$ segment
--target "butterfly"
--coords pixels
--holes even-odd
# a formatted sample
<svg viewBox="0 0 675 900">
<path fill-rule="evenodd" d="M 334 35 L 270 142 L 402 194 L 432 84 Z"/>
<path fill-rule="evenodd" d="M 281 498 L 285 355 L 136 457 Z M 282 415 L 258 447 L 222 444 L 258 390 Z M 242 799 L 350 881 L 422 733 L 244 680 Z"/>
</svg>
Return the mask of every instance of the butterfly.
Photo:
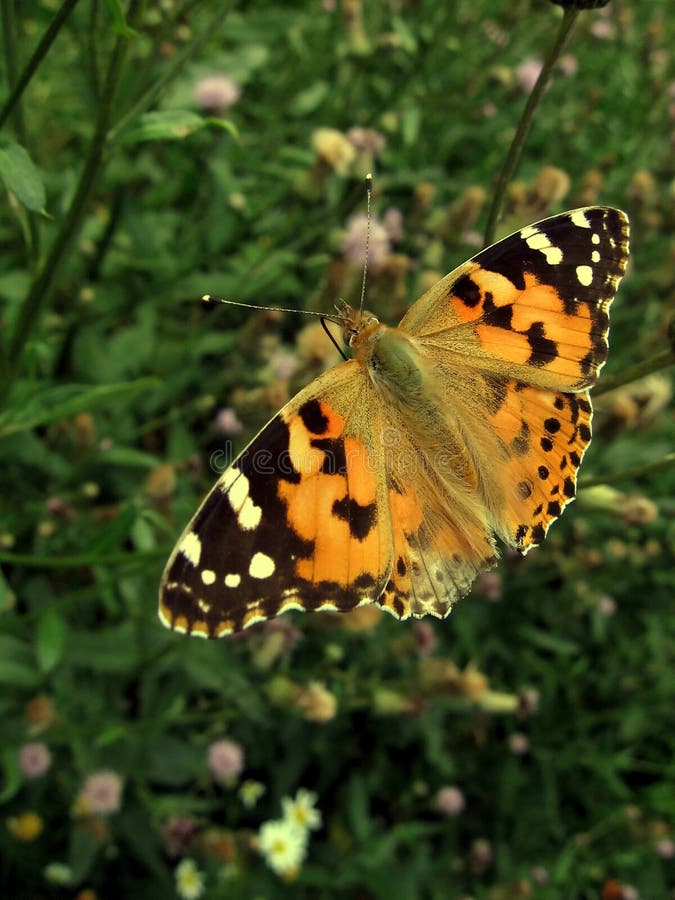
<svg viewBox="0 0 675 900">
<path fill-rule="evenodd" d="M 382 324 L 374 314 L 343 304 L 330 320 L 338 323 L 353 357 L 320 375 L 283 407 L 224 472 L 182 534 L 166 566 L 161 585 L 159 615 L 165 625 L 180 632 L 210 638 L 227 635 L 290 610 L 347 611 L 372 602 L 399 618 L 447 615 L 455 601 L 468 592 L 478 574 L 496 565 L 497 540 L 524 553 L 542 542 L 549 527 L 575 495 L 577 471 L 591 438 L 592 405 L 588 393 L 608 355 L 608 311 L 628 259 L 628 219 L 622 211 L 606 207 L 588 207 L 559 214 L 524 228 L 485 249 L 436 283 L 413 304 L 396 328 Z"/>
</svg>

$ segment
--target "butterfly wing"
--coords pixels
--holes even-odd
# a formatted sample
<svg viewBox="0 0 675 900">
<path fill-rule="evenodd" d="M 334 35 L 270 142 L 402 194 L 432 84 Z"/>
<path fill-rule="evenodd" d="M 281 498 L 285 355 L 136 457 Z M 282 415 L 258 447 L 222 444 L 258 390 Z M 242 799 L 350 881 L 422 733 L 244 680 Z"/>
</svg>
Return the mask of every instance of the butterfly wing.
<svg viewBox="0 0 675 900">
<path fill-rule="evenodd" d="M 622 211 L 604 207 L 591 207 L 560 214 L 523 229 L 487 248 L 438 282 L 413 305 L 398 327 L 422 339 L 429 350 L 464 356 L 469 367 L 501 374 L 506 373 L 526 383 L 554 390 L 577 391 L 592 385 L 607 357 L 608 310 L 626 266 L 628 255 L 628 219 Z"/>
<path fill-rule="evenodd" d="M 298 394 L 259 434 L 223 474 L 185 530 L 166 566 L 160 590 L 160 617 L 164 624 L 178 631 L 206 637 L 219 637 L 272 617 L 288 609 L 345 611 L 380 597 L 389 579 L 393 553 L 391 525 L 380 445 L 373 438 L 375 422 L 367 415 L 369 386 L 360 363 L 351 360 L 327 372 Z"/>
<path fill-rule="evenodd" d="M 461 432 L 477 475 L 478 490 L 483 497 L 489 528 L 509 544 L 525 551 L 542 541 L 549 526 L 575 494 L 576 473 L 591 436 L 592 409 L 588 392 L 607 356 L 608 310 L 626 266 L 628 255 L 628 220 L 623 212 L 611 208 L 593 207 L 568 212 L 529 226 L 486 249 L 437 283 L 410 309 L 398 327 L 416 339 L 423 355 L 432 362 L 446 418 Z"/>
</svg>

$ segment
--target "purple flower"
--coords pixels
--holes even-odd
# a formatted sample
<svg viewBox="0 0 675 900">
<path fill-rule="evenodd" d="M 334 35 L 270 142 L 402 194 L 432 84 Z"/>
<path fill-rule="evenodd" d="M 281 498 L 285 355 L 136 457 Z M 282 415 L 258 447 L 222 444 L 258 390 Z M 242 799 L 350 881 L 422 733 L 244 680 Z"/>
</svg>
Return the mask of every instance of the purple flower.
<svg viewBox="0 0 675 900">
<path fill-rule="evenodd" d="M 208 767 L 212 777 L 219 784 L 235 782 L 244 769 L 245 761 L 244 751 L 240 744 L 228 739 L 221 739 L 210 744 L 207 751 L 208 759 Z"/>
<path fill-rule="evenodd" d="M 102 770 L 88 776 L 80 793 L 77 806 L 84 814 L 95 814 L 106 815 L 116 812 L 120 809 L 123 784 L 121 777 L 115 772 L 111 770 Z"/>
<path fill-rule="evenodd" d="M 52 758 L 50 751 L 46 744 L 42 742 L 31 742 L 21 746 L 19 750 L 19 766 L 24 776 L 28 778 L 37 778 L 45 774 L 51 766 Z"/>
<path fill-rule="evenodd" d="M 235 80 L 226 75 L 213 75 L 202 78 L 195 83 L 193 91 L 193 98 L 196 105 L 202 108 L 220 113 L 223 113 L 241 97 L 241 89 Z"/>
</svg>

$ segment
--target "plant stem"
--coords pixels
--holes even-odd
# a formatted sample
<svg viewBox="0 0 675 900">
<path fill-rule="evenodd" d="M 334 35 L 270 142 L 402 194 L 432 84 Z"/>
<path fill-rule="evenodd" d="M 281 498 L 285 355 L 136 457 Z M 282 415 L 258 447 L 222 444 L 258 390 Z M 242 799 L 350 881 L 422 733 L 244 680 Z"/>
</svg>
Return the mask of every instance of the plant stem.
<svg viewBox="0 0 675 900">
<path fill-rule="evenodd" d="M 3 49 L 5 60 L 7 79 L 10 86 L 15 85 L 0 117 L 0 128 L 11 114 L 13 120 L 14 130 L 18 141 L 22 146 L 27 147 L 25 123 L 22 106 L 19 102 L 22 89 L 17 90 L 21 80 L 16 77 L 17 62 L 16 49 L 19 44 L 13 6 L 8 0 L 2 0 Z M 25 235 L 29 258 L 34 265 L 39 255 L 39 243 L 40 235 L 37 224 L 35 212 L 22 210 L 22 217 L 26 226 Z"/>
<path fill-rule="evenodd" d="M 614 474 L 596 477 L 588 479 L 580 479 L 579 490 L 582 491 L 585 489 L 602 485 L 610 485 L 614 483 L 633 480 L 649 475 L 671 467 L 675 464 L 675 453 L 671 453 L 659 459 L 642 465 L 629 468 Z"/>
<path fill-rule="evenodd" d="M 4 124 L 47 53 L 70 13 L 79 0 L 64 0 L 55 15 L 14 85 L 8 97 L 0 110 L 0 127 Z M 3 13 L 3 24 L 6 35 L 8 32 L 6 25 L 6 18 Z M 4 0 L 3 5 L 3 11 L 8 2 Z"/>
<path fill-rule="evenodd" d="M 88 149 L 83 169 L 74 197 L 43 265 L 33 282 L 24 301 L 9 347 L 7 371 L 3 373 L 3 383 L 0 387 L 0 397 L 7 395 L 21 362 L 26 343 L 43 309 L 54 291 L 59 270 L 73 243 L 85 214 L 92 189 L 104 163 L 105 148 L 112 112 L 112 104 L 121 75 L 128 42 L 128 38 L 120 36 L 115 43 L 102 93 L 94 134 Z"/>
<path fill-rule="evenodd" d="M 138 97 L 129 110 L 119 119 L 111 130 L 109 136 L 109 143 L 113 145 L 129 124 L 149 107 L 160 94 L 164 88 L 184 67 L 186 61 L 190 56 L 213 36 L 215 28 L 227 11 L 227 6 L 223 4 L 204 29 L 184 50 L 177 54 L 161 77 Z"/>
<path fill-rule="evenodd" d="M 501 214 L 506 188 L 515 170 L 521 155 L 523 147 L 533 121 L 534 114 L 551 80 L 553 70 L 570 36 L 580 10 L 572 7 L 566 7 L 564 12 L 556 40 L 525 105 L 518 127 L 499 175 L 493 196 L 484 235 L 484 247 L 494 242 L 495 230 Z"/>
<path fill-rule="evenodd" d="M 105 554 L 98 556 L 94 553 L 90 553 L 78 555 L 48 556 L 41 556 L 34 554 L 24 554 L 0 551 L 0 562 L 30 568 L 84 568 L 92 566 L 119 565 L 129 563 L 135 566 L 140 563 L 141 568 L 144 561 L 154 561 L 166 557 L 169 547 L 163 547 L 148 551 L 129 551 Z"/>
<path fill-rule="evenodd" d="M 666 349 L 656 354 L 649 359 L 635 364 L 611 377 L 603 378 L 593 390 L 592 394 L 594 398 L 627 384 L 667 367 L 675 362 L 675 349 Z"/>
</svg>

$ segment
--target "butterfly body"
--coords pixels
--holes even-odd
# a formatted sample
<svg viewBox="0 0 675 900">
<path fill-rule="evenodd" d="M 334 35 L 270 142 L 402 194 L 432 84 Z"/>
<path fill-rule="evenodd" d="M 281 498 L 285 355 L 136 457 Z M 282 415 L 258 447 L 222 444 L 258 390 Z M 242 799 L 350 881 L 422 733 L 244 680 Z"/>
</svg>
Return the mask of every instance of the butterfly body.
<svg viewBox="0 0 675 900">
<path fill-rule="evenodd" d="M 354 357 L 330 370 L 306 387 L 269 423 L 223 475 L 181 537 L 166 567 L 161 590 L 160 617 L 170 628 L 210 638 L 230 633 L 290 609 L 343 611 L 374 601 L 397 617 L 447 614 L 455 600 L 467 592 L 476 575 L 496 563 L 496 538 L 524 552 L 538 544 L 575 493 L 576 473 L 590 438 L 591 405 L 588 391 L 607 355 L 607 312 L 627 259 L 627 219 L 619 210 L 596 207 L 563 214 L 526 228 L 482 252 L 436 284 L 413 305 L 396 329 L 380 322 L 375 315 L 344 305 L 335 318 Z"/>
</svg>

